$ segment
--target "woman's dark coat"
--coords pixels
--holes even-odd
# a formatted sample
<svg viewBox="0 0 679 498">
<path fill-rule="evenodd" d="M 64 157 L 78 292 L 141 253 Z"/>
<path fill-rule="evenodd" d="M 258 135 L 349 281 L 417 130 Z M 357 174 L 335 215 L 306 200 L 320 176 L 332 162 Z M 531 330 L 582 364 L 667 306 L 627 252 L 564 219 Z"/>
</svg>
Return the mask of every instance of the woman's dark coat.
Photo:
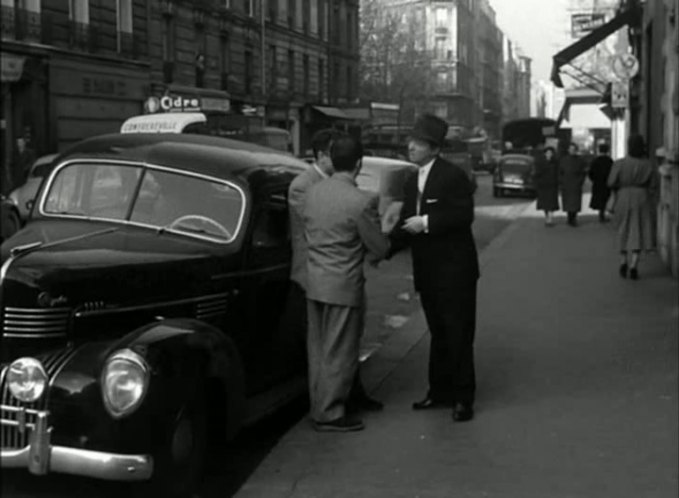
<svg viewBox="0 0 679 498">
<path fill-rule="evenodd" d="M 534 178 L 537 194 L 537 210 L 554 211 L 559 209 L 558 194 L 559 171 L 557 161 L 553 157 L 550 161 L 542 154 L 538 154 L 535 158 L 535 171 Z"/>
<path fill-rule="evenodd" d="M 608 179 L 613 162 L 609 156 L 598 156 L 591 163 L 588 176 L 592 183 L 592 194 L 590 204 L 590 208 L 597 210 L 605 210 L 611 191 L 607 184 Z"/>
<path fill-rule="evenodd" d="M 579 156 L 569 154 L 562 157 L 559 163 L 559 182 L 561 190 L 562 202 L 562 209 L 566 212 L 580 212 L 582 205 L 582 189 L 586 174 L 584 161 Z"/>
</svg>

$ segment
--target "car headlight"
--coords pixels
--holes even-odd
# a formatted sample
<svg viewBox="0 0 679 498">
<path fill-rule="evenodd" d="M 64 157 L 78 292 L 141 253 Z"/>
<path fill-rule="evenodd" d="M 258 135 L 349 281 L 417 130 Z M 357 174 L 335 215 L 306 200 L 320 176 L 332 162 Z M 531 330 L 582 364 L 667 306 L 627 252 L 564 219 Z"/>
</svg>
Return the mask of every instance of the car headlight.
<svg viewBox="0 0 679 498">
<path fill-rule="evenodd" d="M 103 370 L 101 379 L 103 398 L 106 409 L 115 419 L 126 416 L 133 412 L 142 402 L 147 390 L 149 373 L 147 365 L 143 358 L 131 350 L 125 349 L 117 352 L 107 359 Z"/>
<path fill-rule="evenodd" d="M 39 399 L 43 394 L 48 381 L 48 377 L 41 363 L 36 359 L 28 357 L 24 357 L 16 360 L 10 365 L 7 375 L 7 381 L 11 394 L 18 400 L 27 403 L 33 402 Z"/>
</svg>

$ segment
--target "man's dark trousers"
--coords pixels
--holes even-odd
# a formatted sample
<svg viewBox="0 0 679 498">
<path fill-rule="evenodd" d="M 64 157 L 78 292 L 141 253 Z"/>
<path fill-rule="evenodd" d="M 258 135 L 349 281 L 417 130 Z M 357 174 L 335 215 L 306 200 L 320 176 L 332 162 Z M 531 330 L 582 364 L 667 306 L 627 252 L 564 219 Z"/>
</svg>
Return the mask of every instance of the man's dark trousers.
<svg viewBox="0 0 679 498">
<path fill-rule="evenodd" d="M 453 288 L 444 289 L 440 288 L 421 290 L 420 297 L 430 333 L 429 390 L 428 397 L 438 401 L 473 405 L 475 390 L 475 378 L 473 345 L 475 331 L 477 280 L 469 280 L 466 286 L 457 285 Z"/>
</svg>

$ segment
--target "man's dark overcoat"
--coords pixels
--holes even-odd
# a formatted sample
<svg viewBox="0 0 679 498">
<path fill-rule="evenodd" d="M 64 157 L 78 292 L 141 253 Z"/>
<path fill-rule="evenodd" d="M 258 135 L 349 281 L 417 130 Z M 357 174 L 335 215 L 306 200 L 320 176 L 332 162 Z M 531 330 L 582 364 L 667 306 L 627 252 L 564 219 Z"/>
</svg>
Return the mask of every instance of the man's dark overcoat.
<svg viewBox="0 0 679 498">
<path fill-rule="evenodd" d="M 576 213 L 582 210 L 582 193 L 583 185 L 586 175 L 585 163 L 579 156 L 575 155 L 567 154 L 560 159 L 559 166 L 559 183 L 561 191 L 562 201 L 562 210 L 568 212 L 572 212 Z"/>
<path fill-rule="evenodd" d="M 411 250 L 415 288 L 419 292 L 431 335 L 429 370 L 429 396 L 434 399 L 472 404 L 474 399 L 475 381 L 473 358 L 473 344 L 475 332 L 476 300 L 476 286 L 479 275 L 478 257 L 471 226 L 474 218 L 473 188 L 464 171 L 446 160 L 438 158 L 433 163 L 421 196 L 418 191 L 418 175 L 414 174 L 404 185 L 404 203 L 400 219 L 391 234 L 392 252 L 409 244 Z M 418 201 L 420 206 L 419 215 L 428 215 L 428 232 L 415 235 L 408 234 L 402 227 L 406 219 L 417 214 Z"/>
</svg>

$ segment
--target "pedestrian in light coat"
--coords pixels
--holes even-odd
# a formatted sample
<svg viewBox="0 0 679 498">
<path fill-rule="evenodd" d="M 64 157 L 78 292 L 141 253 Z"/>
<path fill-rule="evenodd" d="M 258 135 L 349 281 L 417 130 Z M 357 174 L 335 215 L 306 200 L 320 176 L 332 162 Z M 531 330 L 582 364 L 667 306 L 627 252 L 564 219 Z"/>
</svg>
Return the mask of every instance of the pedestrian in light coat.
<svg viewBox="0 0 679 498">
<path fill-rule="evenodd" d="M 582 204 L 582 191 L 583 185 L 586 175 L 586 171 L 584 162 L 577 154 L 577 144 L 571 143 L 568 149 L 568 154 L 562 157 L 559 163 L 559 182 L 561 191 L 562 203 L 562 210 L 567 212 L 568 220 L 568 224 L 573 227 L 577 226 L 577 213 L 580 212 Z"/>
<path fill-rule="evenodd" d="M 434 115 L 423 115 L 416 122 L 408 144 L 409 160 L 419 166 L 419 171 L 408 180 L 404 187 L 404 202 L 400 219 L 390 236 L 394 251 L 410 245 L 415 288 L 418 292 L 431 336 L 428 374 L 429 388 L 425 398 L 412 404 L 414 410 L 420 410 L 443 407 L 453 407 L 452 418 L 456 421 L 466 421 L 473 418 L 473 405 L 475 397 L 475 376 L 473 346 L 475 333 L 477 280 L 479 276 L 478 258 L 471 226 L 474 218 L 473 187 L 468 177 L 462 169 L 438 156 L 448 130 L 447 123 Z"/>
<path fill-rule="evenodd" d="M 534 177 L 537 194 L 537 209 L 544 211 L 545 217 L 545 224 L 548 226 L 553 226 L 553 212 L 559 209 L 558 193 L 559 167 L 555 155 L 555 149 L 549 146 L 544 149 L 543 154 L 537 153 L 535 161 L 535 172 Z"/>
<path fill-rule="evenodd" d="M 638 135 L 631 135 L 628 140 L 628 152 L 627 156 L 614 162 L 608 180 L 608 186 L 616 191 L 616 202 L 613 220 L 618 230 L 618 237 L 620 256 L 619 274 L 626 279 L 628 270 L 631 279 L 638 280 L 638 266 L 641 250 L 654 250 L 656 237 L 655 233 L 654 210 L 655 196 L 658 186 L 658 179 L 650 161 L 646 158 L 645 143 L 642 137 Z"/>
<path fill-rule="evenodd" d="M 314 163 L 305 171 L 299 175 L 291 182 L 288 193 L 288 200 L 290 212 L 290 224 L 293 254 L 291 273 L 291 279 L 293 283 L 291 292 L 295 294 L 291 302 L 306 302 L 307 276 L 307 244 L 305 236 L 304 217 L 304 211 L 307 195 L 312 186 L 329 177 L 335 172 L 330 155 L 330 147 L 333 141 L 344 134 L 331 128 L 317 131 L 312 138 L 312 148 L 314 156 Z M 349 402 L 351 409 L 358 411 L 380 411 L 383 407 L 382 403 L 368 396 L 357 371 Z M 299 311 L 306 315 L 306 309 Z"/>
<path fill-rule="evenodd" d="M 607 221 L 606 214 L 606 208 L 611 191 L 607 183 L 613 162 L 608 154 L 609 148 L 607 144 L 601 144 L 599 147 L 599 154 L 591 163 L 588 174 L 589 178 L 592 183 L 592 193 L 590 203 L 590 208 L 599 212 L 599 220 L 602 224 Z"/>
<path fill-rule="evenodd" d="M 360 142 L 349 136 L 334 139 L 330 151 L 335 174 L 311 187 L 307 196 L 304 212 L 305 235 L 308 247 L 306 289 L 309 328 L 308 345 L 311 416 L 314 428 L 320 431 L 350 431 L 363 429 L 363 423 L 353 414 L 348 412 L 347 404 L 359 361 L 359 341 L 363 328 L 365 297 L 365 279 L 363 267 L 365 261 L 375 264 L 386 255 L 389 245 L 388 239 L 382 234 L 378 209 L 378 196 L 358 190 L 355 179 L 361 167 L 362 149 Z"/>
</svg>

